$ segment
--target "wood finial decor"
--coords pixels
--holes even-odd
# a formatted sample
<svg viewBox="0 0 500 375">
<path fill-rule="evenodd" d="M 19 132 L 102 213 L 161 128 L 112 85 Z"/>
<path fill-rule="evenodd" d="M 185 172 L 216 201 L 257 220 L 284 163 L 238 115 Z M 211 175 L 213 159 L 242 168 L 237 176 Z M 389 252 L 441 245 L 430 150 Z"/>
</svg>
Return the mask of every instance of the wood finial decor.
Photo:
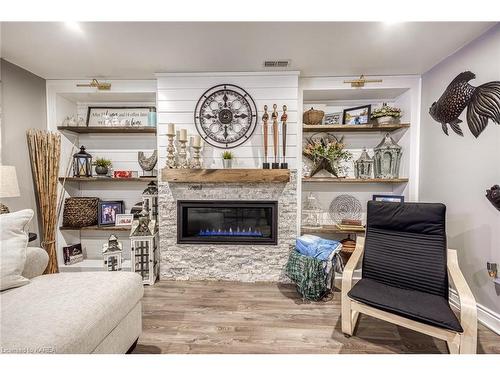
<svg viewBox="0 0 500 375">
<path fill-rule="evenodd" d="M 286 152 L 287 124 L 287 120 L 288 116 L 287 111 L 287 106 L 283 104 L 283 113 L 281 117 L 282 127 L 282 139 L 283 155 L 283 159 L 281 165 L 281 169 L 286 169 L 288 168 L 288 164 L 286 161 Z"/>
<path fill-rule="evenodd" d="M 277 105 L 273 103 L 272 121 L 273 119 L 273 143 L 274 161 L 272 164 L 272 169 L 278 169 L 279 167 L 278 159 L 279 139 L 278 115 L 277 109 Z"/>
<path fill-rule="evenodd" d="M 269 115 L 267 111 L 268 109 L 267 105 L 264 105 L 264 113 L 262 117 L 263 122 L 263 126 L 264 146 L 264 156 L 263 169 L 269 169 L 268 156 L 268 123 Z"/>
</svg>

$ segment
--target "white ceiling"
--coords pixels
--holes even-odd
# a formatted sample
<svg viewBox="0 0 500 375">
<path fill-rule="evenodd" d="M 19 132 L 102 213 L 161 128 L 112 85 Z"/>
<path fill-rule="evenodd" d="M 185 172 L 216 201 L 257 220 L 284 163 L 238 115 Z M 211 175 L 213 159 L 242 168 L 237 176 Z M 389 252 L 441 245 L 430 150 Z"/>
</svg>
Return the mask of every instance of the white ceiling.
<svg viewBox="0 0 500 375">
<path fill-rule="evenodd" d="M 60 22 L 30 23 L 4 23 L 1 32 L 1 53 L 3 58 L 46 79 L 74 79 L 90 77 L 123 78 L 153 78 L 155 72 L 232 71 L 262 71 L 264 59 L 291 59 L 290 70 L 299 70 L 303 76 L 326 75 L 338 76 L 416 74 L 424 73 L 445 58 L 483 33 L 494 24 L 481 22 L 405 23 L 391 24 L 368 22 L 301 23 L 297 22 L 277 23 L 194 23 L 166 22 L 150 23 L 102 22 L 81 23 L 79 32 Z"/>
</svg>

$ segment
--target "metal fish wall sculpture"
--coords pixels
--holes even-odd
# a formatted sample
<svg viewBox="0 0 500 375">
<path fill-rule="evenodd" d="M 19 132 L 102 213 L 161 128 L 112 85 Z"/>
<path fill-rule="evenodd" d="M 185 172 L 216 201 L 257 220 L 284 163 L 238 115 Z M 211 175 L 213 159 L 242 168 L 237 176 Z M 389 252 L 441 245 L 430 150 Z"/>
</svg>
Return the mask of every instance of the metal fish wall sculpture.
<svg viewBox="0 0 500 375">
<path fill-rule="evenodd" d="M 476 77 L 474 73 L 467 71 L 456 76 L 454 80 L 450 83 L 438 101 L 433 103 L 429 110 L 430 114 L 434 120 L 440 123 L 445 134 L 448 135 L 448 124 L 457 135 L 463 136 L 463 133 L 459 125 L 462 121 L 458 118 L 467 106 L 467 123 L 469 128 L 473 135 L 477 138 L 486 127 L 490 118 L 495 123 L 500 124 L 500 81 L 494 81 L 486 83 L 477 87 L 472 86 L 468 82 Z"/>
</svg>

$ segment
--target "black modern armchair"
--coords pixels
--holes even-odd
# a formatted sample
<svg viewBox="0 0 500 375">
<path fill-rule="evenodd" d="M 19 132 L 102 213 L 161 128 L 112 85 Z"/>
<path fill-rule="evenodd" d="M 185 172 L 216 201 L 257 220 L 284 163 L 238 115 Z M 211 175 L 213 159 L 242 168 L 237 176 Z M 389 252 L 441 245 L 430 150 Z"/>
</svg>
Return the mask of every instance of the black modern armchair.
<svg viewBox="0 0 500 375">
<path fill-rule="evenodd" d="M 446 341 L 451 353 L 476 353 L 477 339 L 477 312 L 475 300 L 459 268 L 456 250 L 447 249 L 445 225 L 445 214 L 446 208 L 443 204 L 423 203 L 398 203 L 369 201 L 368 204 L 366 238 L 358 237 L 356 248 L 344 269 L 342 284 L 342 330 L 346 336 L 351 336 L 360 312 Z M 448 302 L 449 283 L 450 276 L 460 300 L 460 320 L 455 316 Z M 353 286 L 353 273 L 362 258 L 362 278 Z"/>
</svg>

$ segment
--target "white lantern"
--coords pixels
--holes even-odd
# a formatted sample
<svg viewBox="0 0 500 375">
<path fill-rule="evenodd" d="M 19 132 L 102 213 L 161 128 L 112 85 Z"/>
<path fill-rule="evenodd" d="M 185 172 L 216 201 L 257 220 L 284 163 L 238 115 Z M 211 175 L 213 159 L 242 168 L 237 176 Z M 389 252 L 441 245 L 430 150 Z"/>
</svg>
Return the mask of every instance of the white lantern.
<svg viewBox="0 0 500 375">
<path fill-rule="evenodd" d="M 108 243 L 104 244 L 102 248 L 104 270 L 108 271 L 120 271 L 122 268 L 122 245 L 113 233 L 108 239 Z"/>
<path fill-rule="evenodd" d="M 156 226 L 155 220 L 150 220 L 148 212 L 143 209 L 138 220 L 134 221 L 130 235 L 131 247 L 131 270 L 141 275 L 144 284 L 153 285 L 158 277 L 159 271 L 159 252 L 158 250 L 159 236 Z"/>
<path fill-rule="evenodd" d="M 149 213 L 149 219 L 157 221 L 158 215 L 158 188 L 155 182 L 151 181 L 148 185 L 148 187 L 143 191 L 142 196 L 143 202 L 143 206 Z"/>
</svg>

